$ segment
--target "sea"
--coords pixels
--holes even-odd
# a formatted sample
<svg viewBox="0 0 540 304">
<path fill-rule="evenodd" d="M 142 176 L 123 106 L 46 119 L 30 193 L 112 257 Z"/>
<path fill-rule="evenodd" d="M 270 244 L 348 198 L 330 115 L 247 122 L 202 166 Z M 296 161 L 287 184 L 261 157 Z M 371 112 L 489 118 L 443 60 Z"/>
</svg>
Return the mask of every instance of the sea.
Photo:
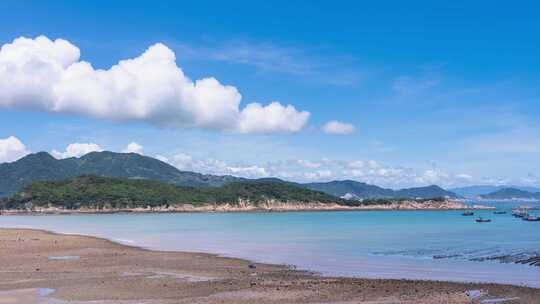
<svg viewBox="0 0 540 304">
<path fill-rule="evenodd" d="M 214 253 L 222 256 L 243 258 L 258 262 L 283 264 L 324 275 L 375 278 L 438 280 L 466 282 L 488 282 L 521 285 L 540 288 L 540 267 L 513 263 L 531 257 L 540 256 L 540 222 L 527 222 L 511 216 L 511 208 L 521 204 L 540 208 L 540 202 L 481 202 L 509 212 L 505 214 L 494 214 L 492 210 L 476 211 L 473 217 L 462 216 L 462 211 L 353 211 L 303 212 L 187 213 L 143 214 L 139 213 L 54 215 L 34 215 L 0 216 L 0 227 L 44 229 L 60 233 L 89 235 L 105 238 L 122 243 L 151 249 Z M 478 216 L 493 220 L 489 223 L 478 223 L 473 220 Z"/>
</svg>

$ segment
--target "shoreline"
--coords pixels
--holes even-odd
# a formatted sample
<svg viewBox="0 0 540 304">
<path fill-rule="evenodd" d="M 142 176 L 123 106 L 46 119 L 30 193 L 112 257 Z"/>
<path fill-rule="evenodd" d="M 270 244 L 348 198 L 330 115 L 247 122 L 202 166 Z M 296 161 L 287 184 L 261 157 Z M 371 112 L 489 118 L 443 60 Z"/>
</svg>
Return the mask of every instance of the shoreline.
<svg viewBox="0 0 540 304">
<path fill-rule="evenodd" d="M 470 303 L 470 299 L 464 294 L 468 290 L 487 290 L 490 297 L 518 297 L 525 300 L 517 303 L 537 303 L 533 299 L 540 299 L 540 289 L 501 284 L 385 279 L 371 279 L 323 276 L 306 271 L 293 269 L 287 266 L 257 263 L 242 259 L 225 257 L 209 253 L 200 253 L 152 250 L 92 236 L 61 234 L 44 230 L 0 228 L 0 267 L 5 274 L 0 279 L 0 290 L 13 290 L 33 288 L 54 288 L 59 299 L 83 301 L 103 300 L 104 290 L 110 290 L 112 298 L 119 298 L 114 293 L 124 288 L 130 292 L 120 292 L 122 299 L 136 301 L 145 298 L 147 294 L 158 303 L 169 303 L 169 297 L 162 298 L 161 289 L 171 284 L 185 291 L 197 284 L 204 290 L 203 295 L 196 293 L 178 294 L 182 298 L 191 299 L 203 297 L 202 303 L 222 302 L 227 303 L 253 303 L 255 298 L 260 297 L 260 303 L 280 303 L 286 300 L 292 303 L 313 303 L 323 299 L 337 303 L 344 301 L 377 301 L 381 299 L 393 299 L 394 303 L 419 303 L 413 301 L 431 299 L 420 303 L 440 303 L 441 299 L 454 299 L 445 303 Z M 102 291 L 82 294 L 80 290 L 64 279 L 56 280 L 59 273 L 69 277 L 90 289 Z M 144 285 L 159 286 L 159 291 L 143 287 L 144 293 L 131 290 L 130 285 L 121 284 L 125 280 L 137 286 Z M 43 275 L 54 281 L 50 286 L 43 286 Z M 371 287 L 366 290 L 358 289 L 358 285 Z M 96 272 L 101 267 L 106 267 L 104 273 Z M 106 276 L 96 281 L 97 273 Z M 79 257 L 75 260 L 61 259 L 67 257 Z M 111 268 L 115 269 L 116 275 L 110 276 Z M 10 258 L 21 261 L 18 266 Z M 130 273 L 129 278 L 123 277 L 124 273 Z M 99 283 L 110 281 L 110 286 Z M 58 260 L 49 259 L 53 254 Z M 89 270 L 94 276 L 87 277 Z M 23 268 L 14 271 L 10 268 Z M 220 290 L 216 296 L 215 288 Z"/>
<path fill-rule="evenodd" d="M 35 208 L 31 210 L 0 210 L 0 215 L 34 215 L 45 214 L 103 214 L 126 213 L 227 213 L 250 212 L 290 212 L 345 211 L 441 211 L 488 210 L 496 210 L 495 207 L 480 205 L 468 206 L 461 202 L 455 201 L 433 201 L 419 202 L 413 201 L 395 202 L 388 204 L 378 204 L 354 206 L 347 206 L 336 204 L 310 203 L 288 203 L 273 201 L 257 204 L 242 202 L 238 204 L 228 204 L 196 206 L 192 204 L 181 204 L 169 206 L 140 208 L 120 208 L 96 209 L 84 208 L 73 210 L 55 207 L 41 208 Z"/>
<path fill-rule="evenodd" d="M 467 210 L 480 211 L 490 211 L 497 210 L 492 208 L 480 209 L 465 208 L 461 209 L 375 209 L 308 209 L 286 210 L 278 210 L 256 209 L 245 210 L 225 211 L 155 211 L 147 210 L 143 211 L 126 209 L 101 211 L 80 211 L 76 210 L 54 211 L 29 211 L 7 210 L 0 211 L 0 216 L 24 216 L 57 215 L 95 215 L 118 214 L 197 214 L 228 213 L 284 213 L 307 212 L 371 212 L 376 211 L 391 212 L 395 211 L 404 212 L 425 211 L 436 212 L 467 211 Z"/>
</svg>

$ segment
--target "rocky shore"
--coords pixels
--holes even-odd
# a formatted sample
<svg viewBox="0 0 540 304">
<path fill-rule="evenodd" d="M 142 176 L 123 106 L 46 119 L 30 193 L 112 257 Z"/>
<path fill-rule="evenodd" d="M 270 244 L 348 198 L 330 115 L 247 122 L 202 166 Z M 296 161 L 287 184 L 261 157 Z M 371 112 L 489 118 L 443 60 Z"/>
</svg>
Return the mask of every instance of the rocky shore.
<svg viewBox="0 0 540 304">
<path fill-rule="evenodd" d="M 467 209 L 484 210 L 495 209 L 491 207 L 481 205 L 467 206 L 463 202 L 450 200 L 440 201 L 436 200 L 418 201 L 413 200 L 399 201 L 383 204 L 362 204 L 358 206 L 348 206 L 335 203 L 325 203 L 315 202 L 311 203 L 299 202 L 285 202 L 273 200 L 269 200 L 261 203 L 255 203 L 247 201 L 241 201 L 237 203 L 215 204 L 209 204 L 201 206 L 197 206 L 192 204 L 181 204 L 156 207 L 136 208 L 112 208 L 100 209 L 82 208 L 77 210 L 54 207 L 35 207 L 31 209 L 21 210 L 2 210 L 1 215 L 34 214 L 61 214 L 84 213 L 115 213 L 124 212 L 147 213 L 199 212 L 282 212 L 305 211 L 351 211 L 374 210 L 463 210 Z"/>
</svg>

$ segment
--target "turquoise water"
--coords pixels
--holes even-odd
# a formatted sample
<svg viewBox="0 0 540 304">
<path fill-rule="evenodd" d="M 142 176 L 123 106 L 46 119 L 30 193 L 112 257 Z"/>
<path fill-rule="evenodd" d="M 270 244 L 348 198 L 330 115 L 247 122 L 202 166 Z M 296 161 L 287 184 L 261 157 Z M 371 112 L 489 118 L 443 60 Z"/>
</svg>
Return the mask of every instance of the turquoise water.
<svg viewBox="0 0 540 304">
<path fill-rule="evenodd" d="M 62 215 L 38 216 L 0 216 L 0 227 L 18 227 L 46 229 L 58 232 L 83 234 L 103 237 L 125 243 L 154 249 L 208 252 L 249 259 L 261 262 L 291 264 L 300 268 L 333 275 L 385 278 L 401 278 L 493 282 L 540 287 L 540 267 L 490 261 L 481 261 L 487 258 L 508 254 L 528 256 L 540 254 L 540 222 L 526 222 L 507 215 L 495 215 L 490 211 L 480 211 L 475 214 L 493 219 L 492 223 L 475 223 L 473 217 L 462 217 L 460 211 L 362 211 L 354 212 L 233 213 L 149 214 Z"/>
</svg>

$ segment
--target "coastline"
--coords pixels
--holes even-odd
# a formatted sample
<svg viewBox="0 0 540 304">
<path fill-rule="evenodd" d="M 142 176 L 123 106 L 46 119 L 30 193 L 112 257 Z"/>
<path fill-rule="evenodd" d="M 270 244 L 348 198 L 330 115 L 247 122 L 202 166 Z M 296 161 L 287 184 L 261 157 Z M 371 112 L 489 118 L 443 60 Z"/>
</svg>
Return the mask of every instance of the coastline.
<svg viewBox="0 0 540 304">
<path fill-rule="evenodd" d="M 66 301 L 102 301 L 99 303 L 140 303 L 141 299 L 148 303 L 284 303 L 443 303 L 470 303 L 471 299 L 464 293 L 468 290 L 484 290 L 489 293 L 483 298 L 520 298 L 516 303 L 537 303 L 540 298 L 540 289 L 507 285 L 472 283 L 331 277 L 324 277 L 305 271 L 298 271 L 282 265 L 258 264 L 245 260 L 202 253 L 156 251 L 117 243 L 106 239 L 79 235 L 67 235 L 32 229 L 2 229 L 0 231 L 0 264 L 3 274 L 0 278 L 0 291 L 35 290 L 39 288 L 49 288 L 55 291 L 51 296 Z M 0 293 L 0 304 L 5 294 Z"/>
<path fill-rule="evenodd" d="M 421 202 L 411 200 L 409 201 L 393 202 L 389 204 L 370 204 L 355 206 L 346 206 L 335 203 L 333 204 L 321 203 L 283 202 L 270 200 L 262 203 L 240 202 L 236 204 L 209 204 L 201 206 L 197 206 L 192 204 L 181 204 L 157 207 L 137 208 L 117 208 L 97 209 L 83 208 L 74 210 L 55 207 L 51 207 L 45 208 L 37 207 L 30 210 L 0 210 L 0 215 L 19 215 L 42 214 L 98 214 L 121 213 L 210 213 L 214 212 L 218 213 L 227 212 L 295 212 L 318 211 L 399 211 L 430 210 L 434 211 L 477 210 L 493 210 L 497 208 L 481 205 L 466 206 L 463 202 L 449 200 L 443 201 L 437 201 L 433 200 Z"/>
</svg>

